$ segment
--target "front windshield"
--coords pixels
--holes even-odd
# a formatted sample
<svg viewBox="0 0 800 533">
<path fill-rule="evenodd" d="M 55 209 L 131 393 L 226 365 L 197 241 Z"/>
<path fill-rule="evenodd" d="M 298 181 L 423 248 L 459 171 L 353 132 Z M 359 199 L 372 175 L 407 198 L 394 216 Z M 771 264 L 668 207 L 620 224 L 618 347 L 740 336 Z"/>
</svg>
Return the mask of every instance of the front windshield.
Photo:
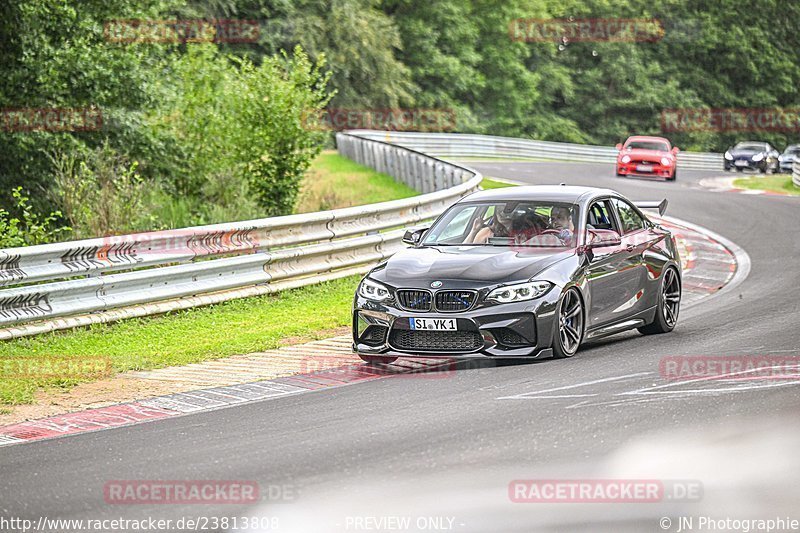
<svg viewBox="0 0 800 533">
<path fill-rule="evenodd" d="M 733 148 L 736 150 L 759 151 L 765 150 L 765 145 L 761 143 L 739 143 Z"/>
<path fill-rule="evenodd" d="M 800 154 L 800 146 L 795 146 L 797 147 L 789 147 L 785 150 L 784 155 L 795 155 Z"/>
<path fill-rule="evenodd" d="M 666 143 L 657 141 L 632 141 L 626 145 L 626 149 L 641 149 L 650 150 L 665 151 L 669 151 L 668 145 Z"/>
<path fill-rule="evenodd" d="M 428 232 L 422 243 L 423 246 L 454 246 L 458 245 L 514 247 L 549 247 L 566 248 L 575 246 L 575 230 L 578 218 L 577 205 L 565 203 L 533 201 L 498 201 L 481 203 L 460 203 L 449 209 L 434 225 Z"/>
</svg>

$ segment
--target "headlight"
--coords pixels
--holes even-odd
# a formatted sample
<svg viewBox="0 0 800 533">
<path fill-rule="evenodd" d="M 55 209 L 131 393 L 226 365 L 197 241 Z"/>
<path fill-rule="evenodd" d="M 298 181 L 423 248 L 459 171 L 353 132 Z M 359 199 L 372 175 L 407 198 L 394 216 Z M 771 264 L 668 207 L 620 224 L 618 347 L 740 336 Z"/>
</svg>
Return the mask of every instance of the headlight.
<svg viewBox="0 0 800 533">
<path fill-rule="evenodd" d="M 733 157 L 729 151 L 726 151 L 724 154 L 724 158 L 728 160 L 733 160 Z"/>
<path fill-rule="evenodd" d="M 382 301 L 390 297 L 390 292 L 388 288 L 381 284 L 365 278 L 359 286 L 358 291 L 359 295 L 367 299 L 375 301 Z"/>
<path fill-rule="evenodd" d="M 487 299 L 496 301 L 500 303 L 507 303 L 534 299 L 543 296 L 553 286 L 552 283 L 545 281 L 536 281 L 503 286 L 492 290 L 487 297 Z"/>
<path fill-rule="evenodd" d="M 762 154 L 757 154 L 752 157 L 753 162 L 754 161 L 761 161 L 764 157 L 764 155 Z"/>
<path fill-rule="evenodd" d="M 661 164 L 664 166 L 669 166 L 671 163 L 670 159 L 666 157 L 662 157 L 661 160 Z"/>
<path fill-rule="evenodd" d="M 631 159 L 629 155 L 625 155 L 621 158 L 621 162 L 624 163 L 628 163 L 632 160 Z"/>
</svg>

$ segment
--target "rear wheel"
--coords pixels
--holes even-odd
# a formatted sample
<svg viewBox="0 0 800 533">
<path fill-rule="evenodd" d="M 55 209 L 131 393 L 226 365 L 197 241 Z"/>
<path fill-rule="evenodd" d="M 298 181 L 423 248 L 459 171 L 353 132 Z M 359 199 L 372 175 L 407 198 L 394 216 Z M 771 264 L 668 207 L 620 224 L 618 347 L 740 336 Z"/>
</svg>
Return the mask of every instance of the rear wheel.
<svg viewBox="0 0 800 533">
<path fill-rule="evenodd" d="M 556 334 L 553 343 L 553 353 L 556 358 L 572 357 L 577 351 L 582 341 L 584 334 L 584 320 L 585 316 L 582 301 L 576 289 L 572 288 L 565 292 L 558 303 L 556 313 L 557 321 Z"/>
<path fill-rule="evenodd" d="M 361 359 L 368 364 L 372 365 L 379 364 L 388 364 L 392 363 L 398 359 L 398 357 L 390 356 L 374 356 L 358 354 Z"/>
<path fill-rule="evenodd" d="M 639 332 L 646 335 L 666 333 L 673 330 L 677 322 L 680 308 L 681 292 L 681 283 L 676 270 L 673 268 L 669 268 L 663 273 L 661 290 L 654 320 L 650 324 L 638 328 Z"/>
</svg>

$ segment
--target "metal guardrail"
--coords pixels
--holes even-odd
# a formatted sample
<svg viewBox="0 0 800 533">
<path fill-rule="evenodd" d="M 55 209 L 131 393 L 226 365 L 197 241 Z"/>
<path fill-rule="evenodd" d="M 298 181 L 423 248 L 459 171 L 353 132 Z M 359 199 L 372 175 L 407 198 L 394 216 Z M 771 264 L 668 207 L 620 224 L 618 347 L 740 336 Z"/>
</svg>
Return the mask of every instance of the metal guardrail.
<svg viewBox="0 0 800 533">
<path fill-rule="evenodd" d="M 618 152 L 614 147 L 553 142 L 470 134 L 391 132 L 371 130 L 354 130 L 350 132 L 365 137 L 388 142 L 448 159 L 491 158 L 534 159 L 546 159 L 564 161 L 614 163 Z M 699 170 L 723 170 L 723 155 L 715 153 L 678 152 L 678 167 Z"/>
<path fill-rule="evenodd" d="M 294 286 L 314 283 L 323 275 L 328 279 L 331 272 L 353 273 L 353 267 L 367 267 L 401 249 L 402 230 L 387 230 L 433 218 L 462 196 L 478 188 L 482 176 L 474 170 L 403 147 L 346 133 L 339 133 L 337 140 L 340 152 L 356 161 L 386 173 L 425 194 L 406 199 L 336 210 L 231 223 L 0 250 L 0 286 L 11 287 L 0 290 L 0 331 L 0 339 L 44 331 L 40 326 L 7 328 L 12 325 L 88 313 L 100 314 L 104 311 L 130 306 L 216 293 L 227 290 L 292 280 Z M 67 320 L 62 325 L 52 324 L 45 331 L 70 326 Z M 164 308 L 152 305 L 153 314 Z"/>
<path fill-rule="evenodd" d="M 796 187 L 800 187 L 800 160 L 796 160 L 793 162 L 792 173 L 792 182 Z"/>
</svg>

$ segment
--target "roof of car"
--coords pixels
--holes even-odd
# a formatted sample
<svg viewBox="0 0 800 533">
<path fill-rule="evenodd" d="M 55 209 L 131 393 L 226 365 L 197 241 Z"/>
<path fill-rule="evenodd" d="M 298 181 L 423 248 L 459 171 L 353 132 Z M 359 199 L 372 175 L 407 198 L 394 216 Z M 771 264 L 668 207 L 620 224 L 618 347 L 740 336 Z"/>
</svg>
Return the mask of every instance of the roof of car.
<svg viewBox="0 0 800 533">
<path fill-rule="evenodd" d="M 499 201 L 522 200 L 536 200 L 571 203 L 575 203 L 584 196 L 613 195 L 619 195 L 616 191 L 594 187 L 551 185 L 536 185 L 532 186 L 520 186 L 479 191 L 465 197 L 461 201 Z"/>
<path fill-rule="evenodd" d="M 630 136 L 626 141 L 626 143 L 632 141 L 660 141 L 665 142 L 669 144 L 669 140 L 663 137 L 653 136 Z"/>
</svg>

